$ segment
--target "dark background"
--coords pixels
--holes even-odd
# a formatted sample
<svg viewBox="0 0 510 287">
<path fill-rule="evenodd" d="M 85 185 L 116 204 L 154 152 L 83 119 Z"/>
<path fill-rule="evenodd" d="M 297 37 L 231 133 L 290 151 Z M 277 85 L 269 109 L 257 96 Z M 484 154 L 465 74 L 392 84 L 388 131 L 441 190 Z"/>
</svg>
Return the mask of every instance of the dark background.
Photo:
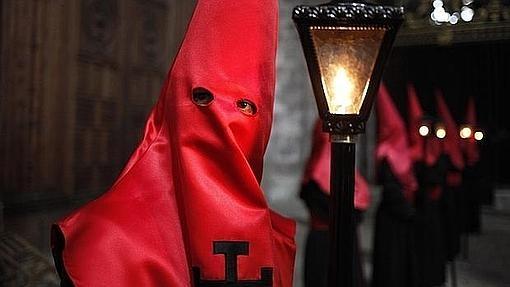
<svg viewBox="0 0 510 287">
<path fill-rule="evenodd" d="M 510 42 L 506 41 L 491 42 L 471 44 L 458 44 L 447 46 L 395 47 L 385 73 L 385 80 L 403 116 L 407 119 L 407 94 L 406 87 L 407 83 L 412 83 L 415 87 L 425 112 L 432 115 L 436 115 L 435 89 L 440 89 L 458 125 L 464 122 L 468 97 L 474 97 L 476 105 L 478 123 L 486 133 L 481 145 L 482 159 L 482 164 L 487 175 L 491 177 L 494 186 L 502 187 L 510 185 L 510 174 L 507 169 L 507 164 L 510 160 L 510 141 L 507 97 L 510 91 Z"/>
</svg>

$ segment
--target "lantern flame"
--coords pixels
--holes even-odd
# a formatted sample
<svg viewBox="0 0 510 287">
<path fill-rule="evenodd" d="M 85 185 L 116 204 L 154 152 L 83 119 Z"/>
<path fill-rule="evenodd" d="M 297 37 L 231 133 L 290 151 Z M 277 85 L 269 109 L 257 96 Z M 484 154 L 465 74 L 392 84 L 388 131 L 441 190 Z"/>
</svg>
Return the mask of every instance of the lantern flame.
<svg viewBox="0 0 510 287">
<path fill-rule="evenodd" d="M 332 94 L 330 99 L 331 107 L 332 112 L 336 114 L 347 114 L 353 112 L 354 92 L 355 88 L 354 83 L 351 76 L 345 68 L 339 67 L 337 70 L 332 83 Z"/>
</svg>

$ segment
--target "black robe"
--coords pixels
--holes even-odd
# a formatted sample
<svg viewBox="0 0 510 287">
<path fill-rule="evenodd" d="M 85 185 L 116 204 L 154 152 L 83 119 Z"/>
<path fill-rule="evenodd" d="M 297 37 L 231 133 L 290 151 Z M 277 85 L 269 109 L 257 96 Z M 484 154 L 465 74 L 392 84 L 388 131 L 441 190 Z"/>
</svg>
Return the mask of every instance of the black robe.
<svg viewBox="0 0 510 287">
<path fill-rule="evenodd" d="M 464 207 L 462 211 L 464 220 L 461 231 L 465 234 L 479 234 L 481 231 L 481 217 L 480 212 L 484 197 L 484 188 L 482 184 L 483 180 L 482 172 L 480 170 L 480 164 L 476 164 L 473 166 L 466 166 L 463 176 L 463 190 L 465 193 L 465 198 Z"/>
<path fill-rule="evenodd" d="M 416 209 L 416 216 L 415 231 L 417 264 L 418 268 L 417 272 L 419 281 L 418 286 L 423 287 L 438 286 L 444 284 L 445 280 L 445 267 L 446 261 L 445 244 L 445 240 L 442 223 L 441 203 L 441 197 L 435 198 L 433 194 L 438 187 L 444 186 L 448 164 L 447 158 L 441 156 L 434 166 L 430 167 L 420 162 L 415 164 L 415 171 L 417 176 L 419 187 L 416 197 L 415 205 Z"/>
<path fill-rule="evenodd" d="M 466 223 L 467 196 L 465 190 L 460 186 L 449 186 L 445 179 L 442 184 L 443 186 L 440 201 L 441 219 L 444 242 L 445 256 L 447 261 L 454 261 L 460 250 L 460 235 Z M 443 156 L 439 159 L 446 168 L 448 173 L 456 173 L 461 174 L 461 171 L 455 168 L 448 156 Z"/>
<path fill-rule="evenodd" d="M 410 287 L 417 286 L 417 276 L 414 233 L 413 227 L 413 223 L 415 215 L 415 210 L 412 205 L 404 198 L 402 187 L 392 172 L 387 162 L 383 161 L 379 167 L 378 176 L 383 189 L 380 203 L 378 207 L 376 216 L 374 237 L 373 260 L 372 287 Z"/>
<path fill-rule="evenodd" d="M 305 250 L 304 277 L 305 287 L 329 287 L 328 283 L 329 253 L 329 233 L 327 229 L 315 229 L 311 226 L 307 237 Z M 302 186 L 300 194 L 301 199 L 305 202 L 311 216 L 326 225 L 329 223 L 329 196 L 323 192 L 315 181 L 312 180 Z M 366 283 L 364 277 L 358 236 L 357 231 L 354 235 L 354 258 L 354 266 L 355 270 L 354 279 L 354 287 L 365 287 Z M 362 219 L 362 212 L 355 210 L 355 223 L 357 227 Z"/>
</svg>

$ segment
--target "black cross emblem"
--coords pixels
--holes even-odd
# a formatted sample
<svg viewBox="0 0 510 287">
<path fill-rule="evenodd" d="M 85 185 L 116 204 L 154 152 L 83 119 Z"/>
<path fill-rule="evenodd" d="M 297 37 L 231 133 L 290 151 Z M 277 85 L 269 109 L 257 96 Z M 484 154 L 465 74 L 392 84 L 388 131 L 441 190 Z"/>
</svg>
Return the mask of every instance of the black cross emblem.
<svg viewBox="0 0 510 287">
<path fill-rule="evenodd" d="M 259 280 L 239 280 L 237 272 L 237 255 L 249 255 L 249 242 L 243 241 L 213 241 L 213 254 L 224 254 L 225 258 L 225 280 L 201 280 L 200 268 L 196 267 L 193 267 L 193 279 L 195 287 L 225 287 L 223 286 L 232 287 L 272 287 L 273 275 L 273 268 L 264 267 L 260 268 L 260 273 L 261 275 Z"/>
</svg>

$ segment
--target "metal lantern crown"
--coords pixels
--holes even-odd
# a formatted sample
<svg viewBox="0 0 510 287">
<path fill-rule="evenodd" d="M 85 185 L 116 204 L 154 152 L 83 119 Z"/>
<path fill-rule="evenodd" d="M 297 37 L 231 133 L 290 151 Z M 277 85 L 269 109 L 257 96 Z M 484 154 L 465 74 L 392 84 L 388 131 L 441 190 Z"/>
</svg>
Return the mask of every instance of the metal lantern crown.
<svg viewBox="0 0 510 287">
<path fill-rule="evenodd" d="M 396 33 L 402 22 L 404 13 L 403 8 L 368 4 L 364 3 L 346 3 L 338 1 L 333 1 L 326 4 L 315 6 L 297 6 L 293 11 L 293 18 L 300 36 L 320 115 L 324 125 L 323 130 L 333 134 L 354 134 L 364 132 L 365 123 L 368 118 L 379 84 L 385 63 L 395 39 Z"/>
</svg>

